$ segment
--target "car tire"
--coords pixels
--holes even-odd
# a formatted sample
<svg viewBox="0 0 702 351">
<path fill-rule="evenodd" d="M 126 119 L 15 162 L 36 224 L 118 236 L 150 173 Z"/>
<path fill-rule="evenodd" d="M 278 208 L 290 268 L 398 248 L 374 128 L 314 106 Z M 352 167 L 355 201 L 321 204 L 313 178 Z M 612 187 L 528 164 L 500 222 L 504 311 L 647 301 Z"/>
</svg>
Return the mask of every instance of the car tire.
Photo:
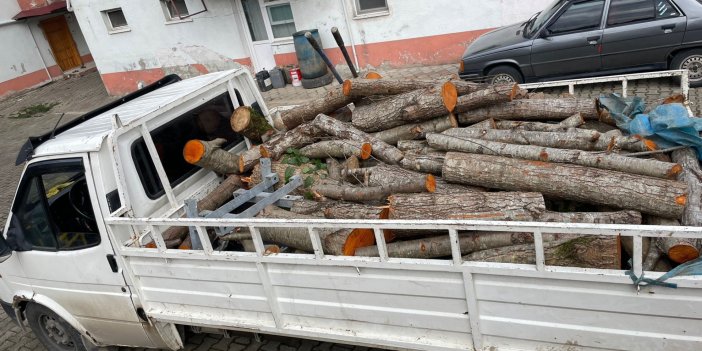
<svg viewBox="0 0 702 351">
<path fill-rule="evenodd" d="M 487 75 L 489 83 L 494 84 L 512 84 L 516 83 L 518 84 L 525 83 L 521 73 L 515 68 L 507 65 L 503 65 L 492 68 L 488 71 Z"/>
<path fill-rule="evenodd" d="M 28 305 L 25 311 L 25 316 L 30 327 L 41 343 L 50 351 L 87 351 L 82 340 L 81 334 L 67 322 L 51 310 L 41 305 L 32 303 Z"/>
<path fill-rule="evenodd" d="M 674 56 L 671 62 L 670 69 L 674 70 L 683 69 L 687 69 L 689 72 L 689 83 L 690 87 L 702 87 L 702 49 L 696 49 L 680 52 Z"/>
</svg>

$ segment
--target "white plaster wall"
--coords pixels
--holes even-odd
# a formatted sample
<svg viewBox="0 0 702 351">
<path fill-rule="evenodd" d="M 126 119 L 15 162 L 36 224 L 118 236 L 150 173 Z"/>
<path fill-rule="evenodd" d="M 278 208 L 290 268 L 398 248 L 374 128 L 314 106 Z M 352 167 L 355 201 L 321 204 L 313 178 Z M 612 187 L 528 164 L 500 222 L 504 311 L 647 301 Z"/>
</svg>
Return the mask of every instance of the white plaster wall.
<svg viewBox="0 0 702 351">
<path fill-rule="evenodd" d="M 67 20 L 68 26 L 80 55 L 83 56 L 89 54 L 90 50 L 86 41 L 84 37 L 78 22 L 76 19 L 74 14 L 69 13 L 65 15 Z"/>
<path fill-rule="evenodd" d="M 250 57 L 249 51 L 240 31 L 239 14 L 235 12 L 231 0 L 206 1 L 210 11 L 195 16 L 188 20 L 177 23 L 167 24 L 160 2 L 156 0 L 73 0 L 74 14 L 79 23 L 86 41 L 101 73 L 107 73 L 158 68 L 186 67 L 192 64 L 201 64 L 213 71 L 233 66 L 231 60 Z M 130 32 L 110 34 L 100 11 L 121 7 L 129 24 Z M 201 2 L 193 0 L 193 12 Z M 177 72 L 185 75 L 189 72 Z"/>
<path fill-rule="evenodd" d="M 0 82 L 2 82 L 44 69 L 43 65 L 33 41 L 30 30 L 25 22 L 20 21 L 15 23 L 0 25 L 0 43 L 3 43 L 4 50 L 0 51 Z M 0 23 L 10 21 L 12 17 L 20 11 L 19 7 L 16 0 L 0 0 Z"/>
</svg>

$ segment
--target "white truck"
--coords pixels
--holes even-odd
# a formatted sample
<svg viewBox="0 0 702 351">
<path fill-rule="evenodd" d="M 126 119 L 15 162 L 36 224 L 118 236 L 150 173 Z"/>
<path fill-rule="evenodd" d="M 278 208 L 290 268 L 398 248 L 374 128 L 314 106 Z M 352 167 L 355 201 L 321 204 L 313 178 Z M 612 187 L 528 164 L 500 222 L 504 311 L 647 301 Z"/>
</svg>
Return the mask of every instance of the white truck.
<svg viewBox="0 0 702 351">
<path fill-rule="evenodd" d="M 244 138 L 202 126 L 201 111 L 216 111 L 224 118 L 237 106 L 258 103 L 265 114 L 269 113 L 247 70 L 241 69 L 184 80 L 169 77 L 43 136 L 31 139 L 21 151 L 17 162 L 27 161 L 0 244 L 0 296 L 4 310 L 21 323 L 25 321 L 49 350 L 82 350 L 111 345 L 173 349 L 183 348 L 183 328 L 272 334 L 394 349 L 433 350 L 702 350 L 702 278 L 681 276 L 670 280 L 677 288 L 632 283 L 631 275 L 624 271 L 545 266 L 542 236 L 548 233 L 634 237 L 633 275 L 656 278 L 662 273 L 642 272 L 642 238 L 672 236 L 702 239 L 701 228 L 578 224 L 465 221 L 428 221 L 300 220 L 209 218 L 184 218 L 183 200 L 204 196 L 222 181 L 215 173 L 184 164 L 181 155 L 183 142 L 203 134 L 221 133 L 230 143 L 229 152 L 239 152 L 246 147 Z M 536 248 L 536 265 L 522 265 L 463 261 L 457 241 L 458 230 L 471 230 L 534 233 Z M 388 258 L 383 229 L 443 229 L 452 239 L 453 259 L 443 260 Z M 322 228 L 373 228 L 379 248 L 379 257 L 336 257 L 323 253 L 318 234 Z M 258 229 L 266 227 L 305 227 L 315 248 L 314 254 L 267 254 Z M 248 227 L 257 252 L 230 251 L 212 247 L 206 228 Z M 172 226 L 193 227 L 202 244 L 202 250 L 168 250 L 160 233 Z M 154 241 L 155 249 L 144 244 Z"/>
</svg>

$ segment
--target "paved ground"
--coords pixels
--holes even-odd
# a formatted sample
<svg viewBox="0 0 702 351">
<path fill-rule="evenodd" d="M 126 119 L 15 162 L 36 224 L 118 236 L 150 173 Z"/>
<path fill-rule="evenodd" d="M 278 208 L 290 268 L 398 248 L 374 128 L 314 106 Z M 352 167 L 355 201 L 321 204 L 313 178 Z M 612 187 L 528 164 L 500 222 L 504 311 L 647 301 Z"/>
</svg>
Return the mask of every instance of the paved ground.
<svg viewBox="0 0 702 351">
<path fill-rule="evenodd" d="M 4 223 L 14 192 L 22 167 L 14 166 L 17 151 L 27 137 L 44 133 L 52 129 L 62 114 L 65 122 L 112 100 L 106 93 L 97 73 L 93 72 L 82 77 L 59 81 L 0 101 L 0 138 L 3 142 L 5 152 L 0 153 L 0 206 L 0 223 Z M 245 335 L 227 339 L 217 335 L 199 334 L 188 339 L 187 350 L 252 350 L 323 351 L 367 350 L 367 348 L 293 339 L 265 337 L 259 342 L 249 335 Z M 13 350 L 43 350 L 31 332 L 23 332 L 4 313 L 0 312 L 0 351 Z M 321 96 L 331 89 L 338 88 L 338 83 L 314 90 L 307 90 L 290 86 L 264 93 L 265 100 L 270 107 L 299 104 L 308 99 Z M 630 93 L 644 97 L 651 104 L 659 101 L 678 91 L 679 87 L 671 79 L 630 82 Z M 454 65 L 447 65 L 395 70 L 378 70 L 384 77 L 402 79 L 447 78 L 455 75 L 458 68 Z M 604 92 L 620 92 L 620 86 L 613 84 L 591 86 L 575 91 L 580 96 L 595 97 Z M 40 104 L 56 104 L 50 111 L 28 118 L 19 119 L 14 117 L 24 109 L 35 107 Z M 702 89 L 693 89 L 690 93 L 690 99 L 693 109 L 698 115 L 702 115 Z M 567 93 L 566 89 L 545 89 L 544 93 L 556 95 Z"/>
</svg>

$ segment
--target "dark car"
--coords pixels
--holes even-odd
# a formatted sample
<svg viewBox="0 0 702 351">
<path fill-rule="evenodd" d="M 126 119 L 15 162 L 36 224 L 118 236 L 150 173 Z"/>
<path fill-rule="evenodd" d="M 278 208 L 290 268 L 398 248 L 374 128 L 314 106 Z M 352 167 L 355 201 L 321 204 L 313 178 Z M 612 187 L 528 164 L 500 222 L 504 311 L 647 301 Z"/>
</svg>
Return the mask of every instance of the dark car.
<svg viewBox="0 0 702 351">
<path fill-rule="evenodd" d="M 461 78 L 471 80 L 486 80 L 496 83 L 514 82 L 518 83 L 670 69 L 689 69 L 690 86 L 702 86 L 702 0 L 556 0 L 547 8 L 531 17 L 528 21 L 500 28 L 480 37 L 468 47 L 462 58 L 459 73 Z"/>
</svg>

